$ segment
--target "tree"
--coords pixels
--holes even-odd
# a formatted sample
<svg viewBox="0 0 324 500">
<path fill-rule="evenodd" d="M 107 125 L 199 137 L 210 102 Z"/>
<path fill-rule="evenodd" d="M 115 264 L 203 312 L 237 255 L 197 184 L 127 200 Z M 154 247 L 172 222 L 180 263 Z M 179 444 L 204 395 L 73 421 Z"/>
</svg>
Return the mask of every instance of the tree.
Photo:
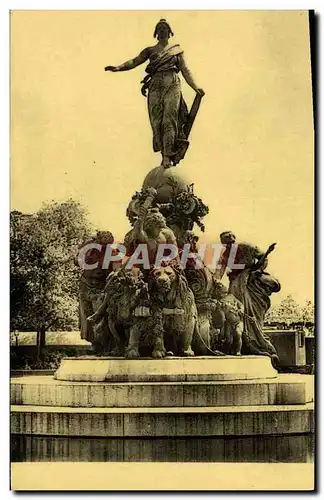
<svg viewBox="0 0 324 500">
<path fill-rule="evenodd" d="M 28 222 L 31 215 L 22 213 L 18 211 L 12 211 L 10 214 L 10 314 L 10 330 L 13 331 L 21 329 L 23 324 L 28 328 L 26 312 L 28 311 L 28 305 L 31 299 L 31 295 L 29 274 L 29 270 L 26 259 L 26 241 L 25 236 L 28 231 Z"/>
<path fill-rule="evenodd" d="M 265 321 L 268 323 L 282 323 L 288 325 L 299 323 L 314 323 L 314 304 L 309 300 L 303 305 L 305 306 L 300 306 L 291 295 L 288 295 L 276 306 L 271 307 L 268 311 L 266 315 Z"/>
<path fill-rule="evenodd" d="M 266 313 L 265 318 L 265 323 L 271 324 L 278 323 L 280 322 L 280 318 L 278 312 L 278 306 L 271 306 Z"/>
<path fill-rule="evenodd" d="M 45 334 L 48 330 L 76 328 L 78 321 L 78 307 L 77 294 L 80 271 L 75 264 L 73 259 L 80 242 L 90 231 L 90 226 L 87 220 L 85 209 L 78 203 L 70 199 L 63 203 L 52 202 L 43 206 L 36 214 L 27 217 L 16 212 L 11 214 L 11 290 L 12 294 L 11 327 L 26 329 L 32 329 L 37 331 L 37 342 L 40 353 L 45 343 Z"/>
<path fill-rule="evenodd" d="M 288 325 L 300 322 L 301 318 L 301 309 L 299 305 L 291 295 L 287 295 L 280 303 L 278 306 L 278 312 L 279 322 L 284 323 Z"/>
<path fill-rule="evenodd" d="M 314 305 L 312 301 L 308 300 L 304 305 L 302 308 L 301 315 L 302 320 L 304 324 L 309 323 L 310 323 L 314 324 L 315 320 L 315 310 Z"/>
</svg>

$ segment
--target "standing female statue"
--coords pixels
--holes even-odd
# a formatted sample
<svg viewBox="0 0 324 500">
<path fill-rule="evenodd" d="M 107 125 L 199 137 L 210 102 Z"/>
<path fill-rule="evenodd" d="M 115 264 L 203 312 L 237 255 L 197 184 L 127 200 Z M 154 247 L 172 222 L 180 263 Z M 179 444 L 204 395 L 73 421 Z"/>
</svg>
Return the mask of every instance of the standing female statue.
<svg viewBox="0 0 324 500">
<path fill-rule="evenodd" d="M 177 74 L 179 70 L 188 84 L 201 98 L 205 92 L 197 86 L 185 62 L 183 52 L 179 45 L 169 45 L 169 38 L 174 35 L 170 26 L 165 19 L 161 19 L 155 27 L 154 36 L 158 38 L 158 43 L 141 51 L 138 56 L 118 66 L 106 66 L 104 71 L 125 71 L 133 69 L 148 60 L 150 61 L 146 69 L 147 75 L 143 81 L 142 93 L 145 97 L 148 89 L 148 105 L 149 117 L 153 133 L 153 148 L 155 152 L 162 151 L 162 165 L 167 168 L 176 163 L 183 157 L 188 146 L 187 136 L 192 125 L 188 121 L 188 110 L 181 93 L 180 79 Z"/>
</svg>

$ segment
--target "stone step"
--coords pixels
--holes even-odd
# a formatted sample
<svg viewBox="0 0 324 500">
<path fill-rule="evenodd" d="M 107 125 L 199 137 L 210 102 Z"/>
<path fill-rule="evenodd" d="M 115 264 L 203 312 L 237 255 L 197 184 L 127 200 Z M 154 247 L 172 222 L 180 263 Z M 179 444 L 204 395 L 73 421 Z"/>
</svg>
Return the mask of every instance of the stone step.
<svg viewBox="0 0 324 500">
<path fill-rule="evenodd" d="M 11 380 L 11 404 L 18 405 L 69 407 L 179 407 L 200 407 L 248 405 L 301 404 L 313 401 L 310 386 L 313 376 L 293 375 L 280 375 L 275 379 L 232 381 L 198 382 L 147 382 L 143 383 L 135 382 L 122 383 L 96 382 L 64 382 L 58 381 L 49 376 L 18 377 Z"/>
<path fill-rule="evenodd" d="M 149 408 L 83 408 L 13 405 L 11 409 L 11 433 L 23 435 L 40 435 L 104 437 L 141 437 L 226 436 L 300 434 L 313 432 L 314 406 L 312 402 L 304 405 L 276 405 L 196 408 L 189 407 Z"/>
<path fill-rule="evenodd" d="M 11 435 L 11 462 L 18 462 L 151 462 L 254 462 L 309 463 L 314 461 L 314 434 L 289 434 L 276 436 L 271 435 L 263 436 L 215 437 L 210 436 L 202 438 L 198 437 L 147 438 L 85 437 L 37 436 Z"/>
</svg>

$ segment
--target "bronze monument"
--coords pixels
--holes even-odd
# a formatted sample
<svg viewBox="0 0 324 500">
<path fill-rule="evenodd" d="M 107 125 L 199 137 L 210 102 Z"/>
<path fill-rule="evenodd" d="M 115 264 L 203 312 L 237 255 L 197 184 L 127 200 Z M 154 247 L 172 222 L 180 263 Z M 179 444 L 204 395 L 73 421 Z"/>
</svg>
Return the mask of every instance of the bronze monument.
<svg viewBox="0 0 324 500">
<path fill-rule="evenodd" d="M 230 231 L 223 232 L 220 237 L 223 250 L 216 269 L 210 269 L 201 259 L 197 265 L 198 237 L 193 231 L 196 226 L 204 232 L 203 220 L 209 209 L 194 192 L 194 186 L 175 173 L 173 167 L 183 158 L 189 143 L 187 139 L 204 92 L 195 83 L 185 63 L 183 52 L 178 45 L 169 45 L 169 39 L 173 34 L 170 25 L 162 18 L 155 27 L 154 36 L 158 38 L 158 44 L 146 48 L 136 57 L 119 66 L 107 66 L 105 70 L 114 72 L 130 70 L 150 59 L 142 87 L 143 96 L 148 90 L 148 110 L 153 133 L 153 150 L 162 152 L 162 165 L 148 172 L 140 189 L 130 200 L 126 213 L 132 227 L 124 238 L 126 257 L 118 269 L 109 273 L 105 288 L 100 287 L 101 303 L 89 316 L 88 322 L 92 329 L 94 325 L 104 325 L 103 334 L 110 339 L 105 345 L 115 344 L 112 352 L 130 358 L 145 356 L 160 358 L 170 355 L 190 356 L 195 355 L 232 355 L 251 354 L 266 355 L 277 361 L 276 350 L 263 332 L 264 316 L 270 305 L 270 294 L 280 291 L 280 283 L 266 272 L 268 255 L 274 250 L 275 243 L 263 254 L 258 248 L 247 244 L 236 245 L 235 235 Z M 198 94 L 189 114 L 182 96 L 178 72 L 182 73 L 186 81 Z M 231 269 L 229 259 L 233 246 L 236 246 L 235 263 L 241 265 L 241 269 Z M 228 270 L 229 289 L 220 281 Z M 165 256 L 163 248 L 170 247 L 171 254 Z M 147 266 L 143 265 L 146 254 Z M 182 263 L 187 254 L 191 256 Z"/>
</svg>

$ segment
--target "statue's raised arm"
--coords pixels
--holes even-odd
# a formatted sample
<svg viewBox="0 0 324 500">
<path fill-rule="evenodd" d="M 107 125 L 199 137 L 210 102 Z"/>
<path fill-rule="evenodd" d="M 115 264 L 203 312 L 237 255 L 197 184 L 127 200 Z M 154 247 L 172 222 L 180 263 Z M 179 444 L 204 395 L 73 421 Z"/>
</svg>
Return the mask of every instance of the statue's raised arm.
<svg viewBox="0 0 324 500">
<path fill-rule="evenodd" d="M 138 56 L 118 66 L 106 66 L 104 70 L 113 72 L 126 71 L 133 69 L 148 60 L 150 61 L 146 69 L 147 74 L 141 83 L 143 84 L 141 91 L 144 96 L 148 98 L 148 111 L 153 134 L 153 150 L 162 154 L 162 166 L 167 168 L 178 163 L 184 156 L 189 145 L 188 137 L 200 104 L 204 92 L 196 83 L 186 64 L 183 51 L 178 44 L 169 44 L 169 38 L 174 35 L 170 26 L 165 19 L 161 19 L 155 27 L 154 36 L 159 42 L 155 45 L 144 49 Z M 193 107 L 189 113 L 181 92 L 180 80 L 178 76 L 180 71 L 186 82 L 197 94 Z"/>
<path fill-rule="evenodd" d="M 133 69 L 142 64 L 147 60 L 149 56 L 149 52 L 147 48 L 142 51 L 141 51 L 139 55 L 134 58 L 129 60 L 122 64 L 118 66 L 107 66 L 105 67 L 105 71 L 117 72 L 120 71 L 127 71 Z"/>
</svg>

